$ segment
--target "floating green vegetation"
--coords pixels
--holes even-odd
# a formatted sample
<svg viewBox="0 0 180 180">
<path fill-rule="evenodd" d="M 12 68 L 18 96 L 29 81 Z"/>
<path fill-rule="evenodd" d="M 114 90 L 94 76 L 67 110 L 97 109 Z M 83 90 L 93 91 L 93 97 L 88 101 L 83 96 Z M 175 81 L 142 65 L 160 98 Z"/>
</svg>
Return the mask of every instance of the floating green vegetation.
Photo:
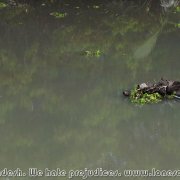
<svg viewBox="0 0 180 180">
<path fill-rule="evenodd" d="M 130 99 L 132 103 L 135 103 L 143 105 L 146 104 L 158 103 L 158 102 L 162 101 L 162 97 L 159 93 L 155 93 L 151 94 L 145 93 L 144 94 L 140 92 L 135 88 L 131 93 Z"/>
<path fill-rule="evenodd" d="M 50 14 L 50 15 L 55 17 L 56 18 L 65 18 L 67 15 L 67 13 L 53 12 L 51 13 Z"/>
<path fill-rule="evenodd" d="M 86 50 L 85 53 L 86 56 L 91 57 L 100 57 L 102 53 L 100 50 Z"/>
<path fill-rule="evenodd" d="M 175 94 L 163 96 L 158 93 L 151 93 L 153 94 L 143 93 L 144 92 L 140 91 L 136 88 L 133 88 L 135 89 L 131 91 L 130 99 L 132 103 L 134 103 L 142 105 L 147 104 L 151 104 L 160 102 L 164 99 L 173 99 L 175 98 Z"/>
<path fill-rule="evenodd" d="M 3 8 L 7 7 L 7 4 L 6 4 L 2 2 L 0 2 L 0 9 Z"/>
</svg>

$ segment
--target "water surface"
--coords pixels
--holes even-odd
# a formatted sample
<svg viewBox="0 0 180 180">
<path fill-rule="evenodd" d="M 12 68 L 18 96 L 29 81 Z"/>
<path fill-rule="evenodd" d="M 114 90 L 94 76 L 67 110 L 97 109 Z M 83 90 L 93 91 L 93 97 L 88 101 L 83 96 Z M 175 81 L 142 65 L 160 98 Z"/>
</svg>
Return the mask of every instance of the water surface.
<svg viewBox="0 0 180 180">
<path fill-rule="evenodd" d="M 163 14 L 160 9 L 147 11 L 145 7 L 138 4 L 113 2 L 101 4 L 92 3 L 88 4 L 63 3 L 58 5 L 26 6 L 15 8 L 0 9 L 0 83 L 0 138 L 1 142 L 0 151 L 0 165 L 1 169 L 6 167 L 11 169 L 19 167 L 25 170 L 31 167 L 36 167 L 41 169 L 48 168 L 77 169 L 102 167 L 108 169 L 150 169 L 154 167 L 160 169 L 180 169 L 180 130 L 179 112 L 180 105 L 179 101 L 168 101 L 153 105 L 146 105 L 142 107 L 131 104 L 129 100 L 122 96 L 122 89 L 131 88 L 137 83 L 151 81 L 157 81 L 162 77 L 175 80 L 180 80 L 180 70 L 179 56 L 180 38 L 179 29 L 169 22 L 177 23 L 179 14 Z M 61 10 L 68 15 L 63 18 L 55 18 L 49 13 Z M 87 56 L 86 51 L 95 52 L 100 49 L 100 57 L 94 54 Z M 163 27 L 159 17 L 168 22 Z"/>
</svg>

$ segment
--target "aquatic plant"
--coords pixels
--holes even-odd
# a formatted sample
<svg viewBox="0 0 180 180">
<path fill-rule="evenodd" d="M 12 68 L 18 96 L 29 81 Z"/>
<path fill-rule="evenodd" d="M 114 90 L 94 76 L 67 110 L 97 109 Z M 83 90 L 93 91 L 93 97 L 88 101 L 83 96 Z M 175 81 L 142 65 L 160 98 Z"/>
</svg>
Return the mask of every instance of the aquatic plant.
<svg viewBox="0 0 180 180">
<path fill-rule="evenodd" d="M 92 58 L 92 56 L 96 57 L 100 57 L 101 56 L 101 52 L 98 48 L 98 50 L 86 50 L 85 53 L 86 56 L 91 56 Z"/>
<path fill-rule="evenodd" d="M 130 99 L 132 103 L 135 103 L 143 105 L 144 104 L 158 103 L 158 102 L 162 101 L 162 97 L 159 93 L 155 93 L 151 94 L 145 93 L 144 94 L 137 90 L 137 88 L 135 88 L 135 89 L 131 91 Z"/>
<path fill-rule="evenodd" d="M 7 4 L 6 4 L 2 2 L 0 2 L 0 9 L 3 8 L 7 7 Z"/>
<path fill-rule="evenodd" d="M 51 13 L 50 14 L 50 15 L 55 17 L 56 18 L 63 18 L 67 16 L 67 13 L 53 12 Z"/>
<path fill-rule="evenodd" d="M 130 98 L 131 102 L 134 103 L 142 105 L 147 104 L 151 104 L 160 102 L 164 99 L 173 99 L 178 97 L 174 94 L 174 93 L 170 95 L 163 96 L 158 93 L 151 93 L 153 94 L 144 93 L 141 91 L 136 88 L 138 87 L 136 87 L 131 91 Z"/>
<path fill-rule="evenodd" d="M 94 56 L 99 57 L 100 57 L 101 53 L 100 50 L 96 50 L 94 53 Z"/>
</svg>

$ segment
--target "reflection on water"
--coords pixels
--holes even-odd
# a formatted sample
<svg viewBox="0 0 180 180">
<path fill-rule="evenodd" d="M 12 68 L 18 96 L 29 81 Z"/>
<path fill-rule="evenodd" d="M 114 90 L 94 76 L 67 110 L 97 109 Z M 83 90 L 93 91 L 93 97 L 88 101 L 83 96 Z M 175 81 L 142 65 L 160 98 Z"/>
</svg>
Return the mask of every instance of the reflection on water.
<svg viewBox="0 0 180 180">
<path fill-rule="evenodd" d="M 47 4 L 34 6 L 26 5 L 15 8 L 0 9 L 1 20 L 0 25 L 0 118 L 0 134 L 1 146 L 0 167 L 29 169 L 29 167 L 46 168 L 80 169 L 85 167 L 90 168 L 102 167 L 112 169 L 150 169 L 154 167 L 161 169 L 178 169 L 180 157 L 179 149 L 180 145 L 179 117 L 180 113 L 179 109 L 180 103 L 176 101 L 169 101 L 153 105 L 138 107 L 132 104 L 121 95 L 122 90 L 130 87 L 139 82 L 158 80 L 162 77 L 178 80 L 180 79 L 179 46 L 180 38 L 178 28 L 173 25 L 177 22 L 177 14 L 168 14 L 168 21 L 173 23 L 167 23 L 159 34 L 160 25 L 160 13 L 145 10 L 144 6 L 140 7 L 134 3 L 113 2 L 106 4 L 72 4 L 65 3 L 57 5 Z M 56 18 L 49 15 L 53 11 L 57 11 L 62 8 L 62 13 L 67 13 L 65 18 Z M 97 52 L 97 49 L 101 52 L 100 56 L 87 56 L 85 51 Z"/>
</svg>

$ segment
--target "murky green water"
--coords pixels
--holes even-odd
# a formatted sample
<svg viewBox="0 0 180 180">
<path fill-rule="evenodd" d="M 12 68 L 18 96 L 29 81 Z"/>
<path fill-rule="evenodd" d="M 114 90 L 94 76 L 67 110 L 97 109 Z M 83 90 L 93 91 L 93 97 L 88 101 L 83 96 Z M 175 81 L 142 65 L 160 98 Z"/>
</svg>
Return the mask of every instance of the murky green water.
<svg viewBox="0 0 180 180">
<path fill-rule="evenodd" d="M 140 107 L 130 103 L 128 99 L 122 97 L 122 90 L 133 87 L 136 83 L 158 80 L 162 77 L 175 80 L 180 80 L 180 64 L 179 60 L 180 54 L 180 30 L 171 23 L 178 23 L 179 13 L 170 13 L 166 15 L 152 10 L 147 11 L 144 5 L 138 8 L 137 4 L 119 3 L 114 2 L 101 4 L 71 4 L 65 3 L 59 6 L 49 5 L 42 5 L 35 8 L 27 6 L 16 8 L 0 9 L 0 97 L 0 167 L 14 169 L 18 167 L 26 171 L 30 166 L 42 169 L 46 168 L 77 169 L 101 167 L 107 169 L 150 169 L 154 167 L 158 169 L 180 169 L 180 130 L 180 102 L 174 101 L 168 101 L 153 105 L 147 105 Z M 61 19 L 48 15 L 54 11 L 60 12 L 68 14 Z M 100 55 L 92 54 L 88 56 L 85 51 L 95 52 L 100 50 Z M 162 19 L 167 21 L 164 25 L 160 22 L 160 14 Z M 124 176 L 119 179 L 126 179 Z"/>
</svg>

